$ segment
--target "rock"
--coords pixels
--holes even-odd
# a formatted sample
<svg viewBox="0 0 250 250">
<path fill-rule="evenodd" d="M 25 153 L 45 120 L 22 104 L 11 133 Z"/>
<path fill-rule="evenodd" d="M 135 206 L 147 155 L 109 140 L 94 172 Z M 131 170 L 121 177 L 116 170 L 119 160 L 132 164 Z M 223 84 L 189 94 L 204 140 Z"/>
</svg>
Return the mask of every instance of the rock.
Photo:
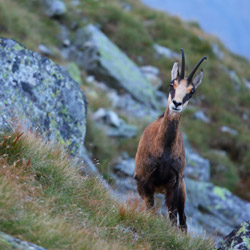
<svg viewBox="0 0 250 250">
<path fill-rule="evenodd" d="M 67 10 L 65 5 L 63 1 L 59 0 L 42 0 L 43 6 L 44 4 L 45 14 L 48 15 L 50 17 L 57 17 L 61 16 L 65 14 Z"/>
<path fill-rule="evenodd" d="M 117 161 L 114 166 L 114 170 L 117 175 L 121 177 L 130 177 L 132 178 L 134 174 L 135 166 L 135 162 L 134 158 L 125 157 L 120 157 Z"/>
<path fill-rule="evenodd" d="M 68 54 L 69 58 L 77 62 L 79 66 L 84 68 L 88 73 L 103 81 L 111 87 L 120 91 L 124 90 L 131 94 L 136 100 L 146 105 L 156 108 L 157 104 L 154 94 L 154 90 L 149 81 L 145 79 L 137 65 L 132 61 L 114 44 L 96 27 L 92 25 L 89 25 L 84 28 L 79 29 L 76 33 L 75 41 Z"/>
<path fill-rule="evenodd" d="M 105 83 L 97 81 L 94 76 L 89 76 L 86 78 L 86 82 L 90 84 L 94 84 L 96 88 L 102 90 L 106 95 L 112 104 L 112 107 L 120 111 L 118 112 L 124 116 L 138 118 L 143 118 L 144 121 L 151 122 L 159 117 L 160 113 L 156 110 L 148 106 L 146 106 L 132 98 L 133 97 L 129 94 L 118 94 L 118 91 L 112 88 L 108 87 Z M 162 106 L 162 105 L 161 101 L 165 103 L 165 100 L 159 98 L 165 98 L 162 96 L 158 98 L 158 90 L 157 92 L 156 90 L 155 94 L 159 101 L 159 105 Z"/>
<path fill-rule="evenodd" d="M 159 89 L 162 85 L 162 81 L 161 80 L 158 76 L 159 72 L 159 69 L 155 67 L 151 66 L 144 66 L 140 68 L 142 69 L 141 70 L 144 76 L 152 85 L 155 89 Z"/>
<path fill-rule="evenodd" d="M 244 201 L 239 198 L 226 189 L 221 187 L 215 186 L 211 183 L 192 180 L 187 178 L 186 180 L 187 196 L 187 213 L 192 219 L 192 221 L 196 221 L 199 225 L 202 225 L 207 232 L 212 234 L 217 237 L 224 236 L 228 234 L 234 227 L 239 225 L 250 218 L 250 203 Z"/>
<path fill-rule="evenodd" d="M 237 74 L 234 70 L 230 70 L 222 66 L 222 67 L 224 70 L 230 77 L 234 84 L 234 87 L 235 91 L 240 91 L 240 90 L 242 86 L 242 82 L 238 75 Z"/>
<path fill-rule="evenodd" d="M 123 121 L 120 119 L 116 113 L 110 110 L 106 110 L 102 108 L 99 108 L 92 116 L 93 119 L 97 121 L 99 120 L 99 121 L 101 120 L 107 124 L 115 127 L 119 127 Z"/>
<path fill-rule="evenodd" d="M 234 136 L 238 135 L 238 131 L 233 129 L 226 126 L 222 126 L 221 128 L 221 132 L 226 133 L 228 133 Z"/>
<path fill-rule="evenodd" d="M 145 73 L 150 73 L 155 75 L 159 75 L 160 72 L 158 68 L 150 65 L 148 65 L 140 67 L 142 72 Z"/>
<path fill-rule="evenodd" d="M 37 130 L 49 140 L 59 142 L 63 145 L 68 147 L 72 155 L 78 156 L 84 144 L 84 140 L 86 129 L 86 99 L 78 84 L 70 76 L 68 72 L 48 59 L 38 54 L 27 49 L 13 40 L 9 39 L 0 38 L 0 58 L 1 62 L 0 67 L 0 107 L 1 113 L 7 121 L 11 121 L 15 116 L 19 118 L 20 122 L 33 130 Z"/>
<path fill-rule="evenodd" d="M 249 116 L 245 113 L 243 114 L 242 115 L 242 119 L 244 120 L 248 120 Z"/>
<path fill-rule="evenodd" d="M 246 221 L 248 222 L 243 222 L 240 226 L 235 229 L 220 242 L 219 242 L 217 250 L 249 250 L 250 248 L 250 220 Z"/>
<path fill-rule="evenodd" d="M 64 25 L 58 24 L 59 28 L 60 31 L 58 35 L 58 39 L 61 41 L 62 45 L 66 48 L 70 46 L 71 45 L 70 36 L 70 30 Z M 65 51 L 62 47 L 61 52 L 62 56 L 65 58 L 67 58 L 68 54 L 68 50 L 66 49 Z"/>
<path fill-rule="evenodd" d="M 49 48 L 45 45 L 44 44 L 40 44 L 38 47 L 38 49 L 43 55 L 48 56 L 52 56 L 53 54 L 50 48 Z"/>
<path fill-rule="evenodd" d="M 129 138 L 134 137 L 137 133 L 137 127 L 133 125 L 127 124 L 126 124 L 124 120 L 120 118 L 119 117 L 116 113 L 110 110 L 106 110 L 102 108 L 100 108 L 92 115 L 92 119 L 103 123 L 109 126 L 105 128 L 104 129 L 104 130 L 108 136 L 115 137 Z"/>
<path fill-rule="evenodd" d="M 160 45 L 158 44 L 154 44 L 153 47 L 156 53 L 156 57 L 163 57 L 168 59 L 170 58 L 174 58 L 178 59 L 179 58 L 179 54 L 178 54 L 174 52 L 168 48 Z"/>
<path fill-rule="evenodd" d="M 185 170 L 185 174 L 190 178 L 197 180 L 204 181 L 208 181 L 210 178 L 210 162 L 206 159 L 205 159 L 195 152 L 190 148 L 188 150 L 186 147 L 186 159 L 187 161 Z"/>
<path fill-rule="evenodd" d="M 218 59 L 222 60 L 224 56 L 224 52 L 220 50 L 219 46 L 217 44 L 213 43 L 214 44 L 211 44 L 213 52 L 217 57 Z"/>
<path fill-rule="evenodd" d="M 161 107 L 165 109 L 166 109 L 166 108 L 168 105 L 168 98 L 166 94 L 158 90 L 156 90 L 155 95 L 158 102 L 160 106 Z"/>
<path fill-rule="evenodd" d="M 2 232 L 0 232 L 0 248 L 3 249 L 11 249 L 28 250 L 47 250 L 44 248 L 31 243 L 24 241 L 22 241 L 16 238 L 6 234 Z"/>
<path fill-rule="evenodd" d="M 204 112 L 200 110 L 200 111 L 195 112 L 194 114 L 194 118 L 202 121 L 206 123 L 210 123 L 211 122 L 209 118 L 206 116 Z"/>
<path fill-rule="evenodd" d="M 122 5 L 123 10 L 128 12 L 131 11 L 132 8 L 131 5 L 125 2 L 121 2 L 121 7 Z"/>
<path fill-rule="evenodd" d="M 210 178 L 210 162 L 206 159 L 202 157 L 196 152 L 192 149 L 187 139 L 186 133 L 185 135 L 183 132 L 183 138 L 185 147 L 186 157 L 186 162 L 185 173 L 189 178 L 202 181 L 208 181 Z"/>
<path fill-rule="evenodd" d="M 244 77 L 243 81 L 245 85 L 249 90 L 250 88 L 250 81 L 245 78 Z"/>
<path fill-rule="evenodd" d="M 238 91 L 240 90 L 241 86 L 242 83 L 240 78 L 239 77 L 236 73 L 236 72 L 232 70 L 230 71 L 229 72 L 230 76 L 233 81 L 235 85 L 235 90 Z"/>
</svg>

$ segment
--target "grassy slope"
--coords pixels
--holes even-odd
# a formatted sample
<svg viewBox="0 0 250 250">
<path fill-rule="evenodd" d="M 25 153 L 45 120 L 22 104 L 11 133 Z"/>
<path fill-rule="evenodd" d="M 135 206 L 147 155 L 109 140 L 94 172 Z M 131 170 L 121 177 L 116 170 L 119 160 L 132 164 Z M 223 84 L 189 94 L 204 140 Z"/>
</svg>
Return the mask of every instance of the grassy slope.
<svg viewBox="0 0 250 250">
<path fill-rule="evenodd" d="M 76 7 L 71 5 L 71 0 L 65 0 L 68 8 L 68 14 L 60 21 L 69 27 L 74 21 L 80 26 L 84 25 L 81 20 L 84 16 L 90 22 L 97 23 L 104 32 L 124 51 L 138 64 L 148 64 L 157 66 L 161 71 L 161 76 L 164 81 L 163 92 L 168 92 L 168 82 L 173 61 L 165 59 L 155 59 L 152 45 L 156 42 L 177 52 L 183 46 L 187 56 L 187 73 L 202 56 L 207 55 L 209 59 L 204 64 L 205 78 L 196 95 L 191 102 L 188 109 L 183 116 L 182 123 L 182 129 L 186 132 L 191 143 L 202 155 L 209 158 L 212 164 L 212 177 L 215 183 L 225 186 L 233 191 L 238 187 L 239 175 L 244 186 L 239 191 L 243 197 L 248 198 L 245 192 L 241 192 L 247 186 L 250 173 L 249 167 L 250 151 L 249 120 L 243 120 L 241 115 L 246 114 L 250 117 L 249 105 L 250 101 L 250 92 L 241 81 L 236 85 L 222 68 L 225 67 L 236 72 L 240 78 L 250 79 L 249 63 L 244 59 L 228 52 L 218 40 L 203 33 L 195 23 L 184 23 L 179 19 L 160 12 L 146 8 L 138 1 L 126 0 L 128 1 L 109 0 L 97 1 L 91 0 L 81 1 L 81 5 Z M 0 0 L 0 35 L 13 38 L 21 42 L 29 48 L 36 50 L 39 43 L 44 43 L 56 51 L 58 30 L 55 23 L 42 14 L 38 1 L 22 1 L 12 0 L 6 1 Z M 114 141 L 102 136 L 103 140 L 94 141 L 95 132 L 92 128 L 93 134 L 90 129 L 87 138 L 87 144 L 95 144 L 95 157 L 106 164 L 102 165 L 105 172 L 115 155 L 119 154 L 120 150 L 127 150 L 133 157 L 139 137 L 132 140 Z M 205 124 L 192 118 L 195 111 L 203 108 L 211 119 L 211 124 Z M 239 131 L 239 136 L 220 133 L 220 128 L 223 124 Z M 224 55 L 223 60 L 219 60 L 213 52 L 211 43 L 217 44 Z M 128 3 L 132 6 L 132 10 L 128 12 L 123 10 L 121 3 Z M 90 109 L 95 109 L 98 105 L 103 106 L 101 102 L 89 103 Z M 61 63 L 67 63 L 60 58 L 59 53 L 55 53 L 54 60 Z M 210 149 L 226 150 L 227 154 L 223 155 Z M 140 121 L 134 120 L 133 124 L 140 124 L 139 135 L 143 128 Z M 111 155 L 107 152 L 107 148 L 114 150 L 115 154 Z M 192 105 L 196 101 L 197 105 Z"/>
<path fill-rule="evenodd" d="M 98 180 L 85 177 L 79 175 L 77 165 L 73 160 L 68 158 L 67 154 L 57 146 L 45 144 L 40 138 L 29 133 L 22 134 L 17 131 L 13 133 L 5 133 L 0 135 L 0 230 L 13 236 L 42 246 L 49 249 L 159 249 L 211 249 L 213 245 L 212 241 L 192 238 L 172 228 L 166 218 L 149 214 L 138 210 L 138 204 L 121 205 L 112 200 L 107 192 L 100 184 Z"/>
</svg>

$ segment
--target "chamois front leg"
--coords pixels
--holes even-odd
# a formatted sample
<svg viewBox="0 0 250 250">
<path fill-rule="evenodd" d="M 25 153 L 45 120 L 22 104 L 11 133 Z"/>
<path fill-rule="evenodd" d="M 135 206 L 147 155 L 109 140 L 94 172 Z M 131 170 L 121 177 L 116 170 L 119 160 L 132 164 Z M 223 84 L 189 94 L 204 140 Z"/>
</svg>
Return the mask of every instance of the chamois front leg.
<svg viewBox="0 0 250 250">
<path fill-rule="evenodd" d="M 139 181 L 137 181 L 137 190 L 140 196 L 141 196 L 145 203 L 146 209 L 149 210 L 153 209 L 154 205 L 154 189 L 150 187 L 150 186 Z"/>
<path fill-rule="evenodd" d="M 184 177 L 182 177 L 180 181 L 179 193 L 178 202 L 178 207 L 179 221 L 179 225 L 182 231 L 187 232 L 187 226 L 186 221 L 185 210 L 184 212 L 185 207 L 186 191 Z"/>
<path fill-rule="evenodd" d="M 177 225 L 177 220 L 178 202 L 178 183 L 175 181 L 177 180 L 174 180 L 168 184 L 166 195 L 166 204 L 168 208 L 169 218 L 173 225 Z"/>
</svg>

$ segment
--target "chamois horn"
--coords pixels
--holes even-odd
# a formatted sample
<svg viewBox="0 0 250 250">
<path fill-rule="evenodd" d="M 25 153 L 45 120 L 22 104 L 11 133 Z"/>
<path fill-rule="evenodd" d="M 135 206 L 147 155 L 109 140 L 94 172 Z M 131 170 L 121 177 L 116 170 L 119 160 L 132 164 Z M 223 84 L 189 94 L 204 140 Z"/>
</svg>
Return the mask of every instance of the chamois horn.
<svg viewBox="0 0 250 250">
<path fill-rule="evenodd" d="M 183 48 L 181 48 L 182 55 L 182 59 L 181 72 L 180 78 L 183 79 L 184 79 L 185 69 L 185 56 Z"/>
<path fill-rule="evenodd" d="M 194 68 L 190 74 L 187 79 L 189 83 L 190 82 L 191 82 L 194 75 L 201 63 L 206 59 L 208 58 L 205 56 L 197 63 L 197 64 Z"/>
</svg>

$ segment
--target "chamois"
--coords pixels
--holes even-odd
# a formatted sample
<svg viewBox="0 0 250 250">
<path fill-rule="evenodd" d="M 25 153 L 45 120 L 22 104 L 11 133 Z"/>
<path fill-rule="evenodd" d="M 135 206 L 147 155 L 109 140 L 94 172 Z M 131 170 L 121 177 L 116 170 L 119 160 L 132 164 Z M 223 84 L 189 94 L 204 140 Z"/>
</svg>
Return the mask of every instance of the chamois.
<svg viewBox="0 0 250 250">
<path fill-rule="evenodd" d="M 154 205 L 154 193 L 162 193 L 166 195 L 166 204 L 168 208 L 170 221 L 177 226 L 177 211 L 179 215 L 179 225 L 182 230 L 187 232 L 186 218 L 184 209 L 186 194 L 184 176 L 184 170 L 186 162 L 185 157 L 185 150 L 182 135 L 179 129 L 180 118 L 190 99 L 199 85 L 201 84 L 203 76 L 202 68 L 193 80 L 194 75 L 200 65 L 208 57 L 203 57 L 197 64 L 187 78 L 184 77 L 185 71 L 185 57 L 184 50 L 181 48 L 182 56 L 181 72 L 179 75 L 179 67 L 178 62 L 175 62 L 171 71 L 171 75 L 170 88 L 168 100 L 168 106 L 162 116 L 152 123 L 147 126 L 142 135 L 137 150 L 135 161 L 135 172 L 134 177 L 137 182 L 137 191 L 144 201 L 147 209 L 152 209 Z"/>
</svg>

